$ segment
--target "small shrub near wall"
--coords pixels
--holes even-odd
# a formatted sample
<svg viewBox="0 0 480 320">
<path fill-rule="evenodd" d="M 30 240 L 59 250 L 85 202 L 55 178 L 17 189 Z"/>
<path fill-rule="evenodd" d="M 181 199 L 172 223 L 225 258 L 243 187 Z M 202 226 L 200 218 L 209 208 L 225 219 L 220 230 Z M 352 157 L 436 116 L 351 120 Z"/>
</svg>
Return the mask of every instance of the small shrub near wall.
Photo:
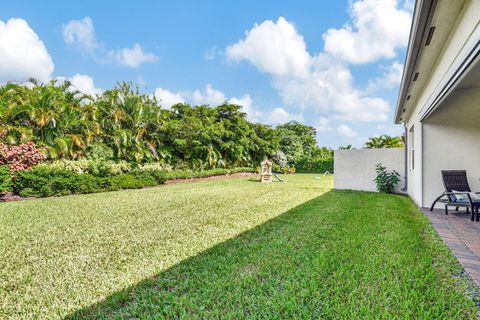
<svg viewBox="0 0 480 320">
<path fill-rule="evenodd" d="M 397 184 L 400 180 L 400 175 L 396 170 L 389 171 L 383 166 L 380 163 L 376 165 L 376 171 L 377 175 L 374 180 L 377 187 L 377 191 L 387 193 L 393 193 Z"/>
</svg>

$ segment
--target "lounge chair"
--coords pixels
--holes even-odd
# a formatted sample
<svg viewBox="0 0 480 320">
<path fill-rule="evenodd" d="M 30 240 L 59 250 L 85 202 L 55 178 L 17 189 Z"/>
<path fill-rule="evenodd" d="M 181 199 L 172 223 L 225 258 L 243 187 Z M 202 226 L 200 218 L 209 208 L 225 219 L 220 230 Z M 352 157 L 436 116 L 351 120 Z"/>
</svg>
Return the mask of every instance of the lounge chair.
<svg viewBox="0 0 480 320">
<path fill-rule="evenodd" d="M 448 214 L 448 207 L 455 207 L 457 212 L 460 206 L 466 208 L 467 214 L 471 209 L 471 219 L 473 222 L 476 214 L 476 221 L 480 221 L 480 215 L 479 211 L 480 203 L 480 199 L 473 198 L 471 195 L 471 191 L 465 170 L 442 170 L 442 177 L 445 189 L 444 193 L 438 197 L 433 203 L 430 209 L 431 212 L 437 202 L 444 203 L 445 205 L 445 214 Z"/>
</svg>

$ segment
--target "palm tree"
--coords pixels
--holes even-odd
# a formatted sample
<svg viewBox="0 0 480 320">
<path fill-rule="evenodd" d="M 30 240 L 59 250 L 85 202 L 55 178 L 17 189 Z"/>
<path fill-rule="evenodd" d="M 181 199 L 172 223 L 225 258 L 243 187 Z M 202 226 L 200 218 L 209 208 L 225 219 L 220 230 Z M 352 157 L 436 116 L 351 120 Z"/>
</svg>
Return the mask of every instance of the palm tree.
<svg viewBox="0 0 480 320">
<path fill-rule="evenodd" d="M 377 137 L 372 137 L 365 143 L 365 147 L 368 148 L 395 148 L 404 147 L 404 143 L 402 137 L 392 137 L 385 134 L 382 135 Z"/>
</svg>

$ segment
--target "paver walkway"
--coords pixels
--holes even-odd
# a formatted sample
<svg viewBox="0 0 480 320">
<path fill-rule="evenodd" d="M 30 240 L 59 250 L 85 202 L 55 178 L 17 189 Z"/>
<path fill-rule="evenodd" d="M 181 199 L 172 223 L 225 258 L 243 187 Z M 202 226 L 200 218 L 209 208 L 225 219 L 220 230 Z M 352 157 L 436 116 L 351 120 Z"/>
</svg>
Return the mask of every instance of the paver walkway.
<svg viewBox="0 0 480 320">
<path fill-rule="evenodd" d="M 423 208 L 423 211 L 430 220 L 435 228 L 446 244 L 451 250 L 477 285 L 480 286 L 480 222 L 471 222 L 470 215 L 464 212 L 458 212 L 450 211 L 449 215 L 445 215 L 444 210 L 435 209 L 432 213 L 428 208 Z"/>
</svg>

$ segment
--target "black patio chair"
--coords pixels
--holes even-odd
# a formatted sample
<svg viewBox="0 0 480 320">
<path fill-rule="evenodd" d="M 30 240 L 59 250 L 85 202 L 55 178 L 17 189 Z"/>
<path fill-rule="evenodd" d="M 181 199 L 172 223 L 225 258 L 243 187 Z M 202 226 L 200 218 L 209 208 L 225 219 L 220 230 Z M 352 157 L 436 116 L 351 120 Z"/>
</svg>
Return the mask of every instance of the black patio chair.
<svg viewBox="0 0 480 320">
<path fill-rule="evenodd" d="M 460 206 L 466 208 L 467 214 L 471 209 L 471 220 L 473 222 L 476 214 L 476 221 L 480 221 L 480 215 L 479 210 L 480 204 L 480 200 L 472 199 L 470 194 L 471 190 L 468 182 L 467 175 L 465 170 L 442 170 L 442 177 L 445 190 L 433 203 L 429 211 L 433 211 L 434 206 L 438 202 L 445 204 L 445 214 L 448 215 L 448 207 L 455 207 L 457 212 Z M 459 196 L 463 195 L 463 197 Z"/>
</svg>

